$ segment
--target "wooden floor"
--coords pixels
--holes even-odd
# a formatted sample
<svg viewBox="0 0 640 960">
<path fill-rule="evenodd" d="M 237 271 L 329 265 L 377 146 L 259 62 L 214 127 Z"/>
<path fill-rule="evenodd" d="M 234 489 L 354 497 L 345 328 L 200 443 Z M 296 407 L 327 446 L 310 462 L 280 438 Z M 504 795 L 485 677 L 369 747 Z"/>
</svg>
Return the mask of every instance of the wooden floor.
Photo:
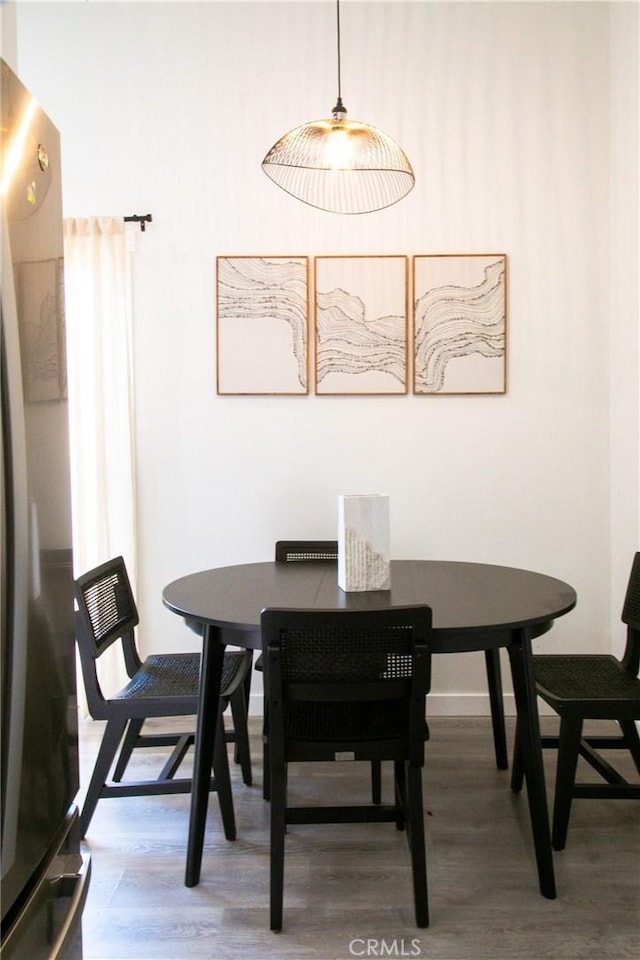
<svg viewBox="0 0 640 960">
<path fill-rule="evenodd" d="M 211 796 L 200 886 L 188 890 L 183 884 L 188 814 L 188 797 L 107 799 L 100 802 L 85 841 L 92 855 L 93 876 L 83 921 L 85 960 L 192 960 L 350 960 L 354 957 L 427 957 L 431 960 L 593 960 L 637 958 L 640 939 L 640 801 L 575 801 L 566 850 L 555 855 L 558 899 L 547 901 L 538 892 L 526 797 L 509 792 L 509 773 L 495 769 L 488 719 L 440 718 L 431 720 L 424 781 L 431 926 L 421 931 L 414 926 L 409 861 L 405 838 L 392 824 L 307 826 L 290 826 L 286 844 L 284 930 L 279 934 L 270 933 L 268 909 L 269 867 L 268 806 L 262 799 L 261 745 L 257 725 L 252 732 L 254 786 L 243 786 L 237 766 L 232 770 L 238 839 L 231 844 L 223 838 L 216 795 Z M 291 768 L 290 785 L 297 798 L 368 797 L 367 766 L 343 763 L 313 768 Z M 80 724 L 82 778 L 86 786 L 103 725 L 89 721 Z M 548 793 L 552 797 L 554 751 L 545 751 Z M 140 750 L 143 768 L 160 757 Z"/>
</svg>

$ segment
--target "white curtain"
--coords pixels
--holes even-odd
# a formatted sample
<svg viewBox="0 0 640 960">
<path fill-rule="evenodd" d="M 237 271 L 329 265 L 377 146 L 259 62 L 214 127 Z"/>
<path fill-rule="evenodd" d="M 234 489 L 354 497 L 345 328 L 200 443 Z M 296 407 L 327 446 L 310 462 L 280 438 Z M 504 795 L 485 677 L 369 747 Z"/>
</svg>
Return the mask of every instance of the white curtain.
<svg viewBox="0 0 640 960">
<path fill-rule="evenodd" d="M 73 522 L 74 532 L 74 567 L 76 576 L 117 555 L 123 554 L 135 594 L 136 574 L 136 514 L 132 294 L 132 252 L 134 235 L 121 218 L 93 217 L 65 219 L 65 280 Z M 127 678 L 118 643 L 100 659 L 100 679 L 107 696 L 121 687 Z"/>
</svg>

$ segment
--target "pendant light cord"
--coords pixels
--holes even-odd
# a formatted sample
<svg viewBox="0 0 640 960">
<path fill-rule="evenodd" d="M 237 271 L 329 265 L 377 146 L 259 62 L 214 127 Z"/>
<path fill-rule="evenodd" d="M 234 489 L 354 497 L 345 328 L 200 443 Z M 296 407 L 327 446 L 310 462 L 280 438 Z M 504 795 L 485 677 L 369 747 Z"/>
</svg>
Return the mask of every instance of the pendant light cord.
<svg viewBox="0 0 640 960">
<path fill-rule="evenodd" d="M 341 47 L 340 24 L 340 0 L 336 0 L 337 30 L 337 64 L 338 92 L 337 101 L 333 111 L 334 116 L 337 114 L 346 114 L 346 109 L 342 103 L 341 94 Z"/>
<path fill-rule="evenodd" d="M 340 28 L 340 0 L 336 0 L 337 14 L 337 65 L 338 87 L 338 99 L 341 100 L 341 51 Z"/>
</svg>

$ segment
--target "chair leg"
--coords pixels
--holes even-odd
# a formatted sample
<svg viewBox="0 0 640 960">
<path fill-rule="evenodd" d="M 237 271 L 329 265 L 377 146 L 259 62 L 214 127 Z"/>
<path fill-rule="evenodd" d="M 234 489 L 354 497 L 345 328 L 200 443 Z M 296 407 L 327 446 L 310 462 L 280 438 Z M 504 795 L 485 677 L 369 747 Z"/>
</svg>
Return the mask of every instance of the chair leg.
<svg viewBox="0 0 640 960">
<path fill-rule="evenodd" d="M 562 717 L 559 732 L 552 834 L 552 845 L 555 850 L 562 850 L 565 846 L 578 758 L 583 723 L 582 718 Z"/>
<path fill-rule="evenodd" d="M 511 781 L 511 790 L 514 792 L 520 792 L 523 786 L 524 772 L 521 745 L 518 722 L 516 720 L 516 728 L 514 744 L 514 748 L 513 763 Z"/>
<path fill-rule="evenodd" d="M 268 701 L 265 695 L 263 702 L 263 799 L 270 801 L 270 753 L 268 739 L 269 732 L 268 715 Z"/>
<path fill-rule="evenodd" d="M 396 828 L 400 831 L 405 830 L 407 807 L 406 774 L 404 761 L 396 760 L 394 763 L 394 782 L 395 802 L 397 810 L 396 822 Z"/>
<path fill-rule="evenodd" d="M 230 705 L 235 736 L 235 742 L 234 755 L 241 768 L 243 781 L 246 785 L 252 785 L 252 770 L 248 731 L 247 708 L 244 684 L 233 693 L 230 699 Z"/>
<path fill-rule="evenodd" d="M 120 782 L 130 759 L 140 732 L 144 723 L 144 719 L 130 719 L 118 760 L 114 769 L 113 778 L 114 782 Z"/>
<path fill-rule="evenodd" d="M 283 914 L 284 855 L 286 825 L 286 768 L 270 771 L 270 791 L 271 795 L 270 828 L 270 928 L 273 932 L 280 932 L 282 928 Z"/>
<path fill-rule="evenodd" d="M 249 651 L 251 654 L 251 662 L 243 683 L 245 710 L 247 718 L 249 713 L 251 685 L 253 670 L 253 652 Z M 236 745 L 234 753 L 234 761 L 237 763 L 242 764 L 239 741 L 236 741 Z M 248 749 L 248 732 L 247 734 L 247 751 Z M 253 781 L 249 781 L 249 785 Z"/>
<path fill-rule="evenodd" d="M 372 803 L 377 805 L 381 803 L 381 761 L 375 760 L 371 762 L 371 779 Z"/>
<path fill-rule="evenodd" d="M 407 772 L 407 832 L 410 849 L 412 870 L 415 913 L 416 922 L 417 926 L 423 928 L 429 926 L 428 896 L 422 786 L 422 768 L 409 766 Z"/>
<path fill-rule="evenodd" d="M 213 767 L 216 788 L 226 840 L 236 840 L 236 827 L 226 743 L 221 715 L 219 715 L 214 746 Z"/>
<path fill-rule="evenodd" d="M 268 742 L 265 740 L 263 744 L 263 799 L 270 802 L 271 796 L 270 771 L 269 746 Z"/>
<path fill-rule="evenodd" d="M 119 744 L 122 738 L 127 722 L 126 720 L 112 720 L 108 721 L 103 737 L 80 816 L 81 833 L 82 837 L 86 836 L 87 831 L 96 807 L 97 803 L 101 796 Z"/>
<path fill-rule="evenodd" d="M 639 774 L 640 772 L 640 737 L 634 720 L 623 720 L 618 721 L 625 738 L 626 744 L 631 754 Z"/>
<path fill-rule="evenodd" d="M 487 649 L 485 653 L 485 660 L 491 709 L 494 746 L 497 768 L 502 769 L 508 769 L 508 761 L 501 672 L 500 649 Z"/>
</svg>

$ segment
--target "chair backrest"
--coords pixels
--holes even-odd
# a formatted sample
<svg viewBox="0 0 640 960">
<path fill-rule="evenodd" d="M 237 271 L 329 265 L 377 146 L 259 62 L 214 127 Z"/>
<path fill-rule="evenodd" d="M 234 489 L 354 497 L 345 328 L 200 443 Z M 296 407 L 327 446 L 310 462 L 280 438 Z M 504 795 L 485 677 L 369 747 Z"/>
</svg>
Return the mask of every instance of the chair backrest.
<svg viewBox="0 0 640 960">
<path fill-rule="evenodd" d="M 635 553 L 623 607 L 622 620 L 627 626 L 627 640 L 622 662 L 625 668 L 637 676 L 640 669 L 640 552 Z"/>
<path fill-rule="evenodd" d="M 121 639 L 128 673 L 132 677 L 140 663 L 135 645 L 134 629 L 140 621 L 123 557 L 116 557 L 77 578 L 75 582 L 75 596 L 78 608 L 76 619 L 76 633 L 89 709 L 93 717 L 104 715 L 104 698 L 101 691 L 96 668 L 96 660 L 116 641 Z"/>
<path fill-rule="evenodd" d="M 302 562 L 333 561 L 338 562 L 338 541 L 316 541 L 296 540 L 294 541 L 277 541 L 275 547 L 275 562 Z"/>
<path fill-rule="evenodd" d="M 280 749 L 287 753 L 286 743 L 293 741 L 355 742 L 390 741 L 402 742 L 400 753 L 419 765 L 423 762 L 426 731 L 425 701 L 430 685 L 430 649 L 431 609 L 425 605 L 401 608 L 363 611 L 346 610 L 332 611 L 265 609 L 261 618 L 266 687 L 269 699 L 270 741 L 275 763 Z"/>
</svg>

